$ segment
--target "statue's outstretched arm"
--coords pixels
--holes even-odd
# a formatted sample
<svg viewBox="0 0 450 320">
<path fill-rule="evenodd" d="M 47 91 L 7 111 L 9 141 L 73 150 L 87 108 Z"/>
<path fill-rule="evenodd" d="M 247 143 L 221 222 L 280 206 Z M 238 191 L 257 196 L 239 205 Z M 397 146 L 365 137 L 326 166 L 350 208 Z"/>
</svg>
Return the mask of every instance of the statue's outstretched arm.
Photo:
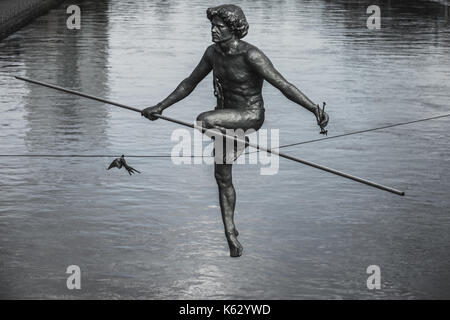
<svg viewBox="0 0 450 320">
<path fill-rule="evenodd" d="M 193 91 L 200 81 L 204 79 L 209 73 L 212 69 L 212 47 L 208 47 L 199 63 L 190 75 L 190 76 L 184 79 L 170 95 L 158 104 L 163 109 L 167 108 L 173 104 L 185 98 Z"/>
<path fill-rule="evenodd" d="M 287 81 L 275 68 L 267 56 L 263 52 L 256 48 L 252 48 L 248 53 L 248 60 L 251 65 L 258 74 L 275 87 L 279 89 L 287 98 L 296 103 L 302 106 L 316 115 L 317 109 L 317 105 L 315 104 L 295 86 Z"/>
</svg>

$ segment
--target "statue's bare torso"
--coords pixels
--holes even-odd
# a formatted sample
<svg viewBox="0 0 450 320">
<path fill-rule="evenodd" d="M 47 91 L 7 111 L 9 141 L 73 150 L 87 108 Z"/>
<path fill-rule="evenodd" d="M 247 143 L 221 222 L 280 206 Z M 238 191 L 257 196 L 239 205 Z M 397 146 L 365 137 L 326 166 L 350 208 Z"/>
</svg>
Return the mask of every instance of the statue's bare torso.
<svg viewBox="0 0 450 320">
<path fill-rule="evenodd" d="M 234 109 L 257 108 L 263 108 L 262 87 L 264 79 L 258 75 L 248 62 L 248 58 L 249 50 L 258 50 L 257 48 L 241 40 L 236 53 L 231 54 L 224 54 L 218 45 L 214 44 L 207 49 L 208 53 L 211 59 L 213 70 L 214 88 L 217 95 L 219 107 Z"/>
</svg>

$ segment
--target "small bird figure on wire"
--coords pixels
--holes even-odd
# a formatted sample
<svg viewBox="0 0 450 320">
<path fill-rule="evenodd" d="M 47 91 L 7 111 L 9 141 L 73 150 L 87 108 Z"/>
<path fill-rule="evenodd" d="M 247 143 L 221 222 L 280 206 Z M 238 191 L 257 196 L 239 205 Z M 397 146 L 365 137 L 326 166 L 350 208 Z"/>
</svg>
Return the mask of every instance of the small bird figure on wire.
<svg viewBox="0 0 450 320">
<path fill-rule="evenodd" d="M 124 155 L 122 155 L 122 156 L 113 160 L 107 169 L 108 170 L 109 170 L 114 167 L 116 167 L 121 170 L 122 166 L 128 171 L 129 175 L 131 175 L 135 172 L 136 172 L 140 173 L 141 172 L 133 168 L 127 164 L 124 158 Z"/>
</svg>

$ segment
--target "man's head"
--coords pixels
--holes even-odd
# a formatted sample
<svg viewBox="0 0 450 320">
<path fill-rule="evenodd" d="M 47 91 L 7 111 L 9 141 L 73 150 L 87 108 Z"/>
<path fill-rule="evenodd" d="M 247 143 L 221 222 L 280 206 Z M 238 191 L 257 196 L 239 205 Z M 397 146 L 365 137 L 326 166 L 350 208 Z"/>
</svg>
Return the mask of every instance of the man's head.
<svg viewBox="0 0 450 320">
<path fill-rule="evenodd" d="M 207 11 L 207 18 L 211 21 L 212 25 L 212 29 L 211 29 L 213 41 L 216 42 L 222 42 L 228 40 L 234 36 L 239 39 L 243 38 L 247 34 L 249 26 L 247 22 L 246 18 L 241 8 L 235 5 L 226 4 L 228 5 L 221 5 L 216 7 L 208 8 Z"/>
</svg>

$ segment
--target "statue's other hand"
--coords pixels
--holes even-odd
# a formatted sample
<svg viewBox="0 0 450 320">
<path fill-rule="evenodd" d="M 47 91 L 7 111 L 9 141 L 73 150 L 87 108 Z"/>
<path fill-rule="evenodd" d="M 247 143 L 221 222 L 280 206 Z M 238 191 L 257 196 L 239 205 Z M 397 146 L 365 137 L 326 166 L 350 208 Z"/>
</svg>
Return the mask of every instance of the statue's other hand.
<svg viewBox="0 0 450 320">
<path fill-rule="evenodd" d="M 321 128 L 325 128 L 327 125 L 329 121 L 329 117 L 328 114 L 324 111 L 322 112 L 321 113 L 320 119 L 318 119 L 318 124 Z"/>
<path fill-rule="evenodd" d="M 159 118 L 151 114 L 157 114 L 161 115 L 163 110 L 164 110 L 159 103 L 157 105 L 146 108 L 145 109 L 141 111 L 141 115 L 153 121 L 158 119 Z"/>
<path fill-rule="evenodd" d="M 319 106 L 317 106 L 317 108 L 314 112 L 314 113 L 316 117 L 317 123 L 321 128 L 325 128 L 327 125 L 329 121 L 329 117 L 327 113 L 325 111 L 321 110 Z"/>
</svg>

